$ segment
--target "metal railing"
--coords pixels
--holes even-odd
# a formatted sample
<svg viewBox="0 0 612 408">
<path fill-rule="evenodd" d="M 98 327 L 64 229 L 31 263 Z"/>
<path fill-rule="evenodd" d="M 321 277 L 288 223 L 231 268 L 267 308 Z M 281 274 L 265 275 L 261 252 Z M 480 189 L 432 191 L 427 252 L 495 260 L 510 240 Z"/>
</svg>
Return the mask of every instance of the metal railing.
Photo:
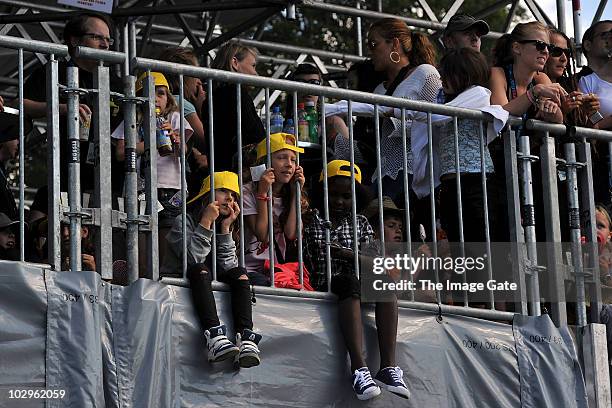
<svg viewBox="0 0 612 408">
<path fill-rule="evenodd" d="M 121 64 L 129 75 L 124 78 L 123 108 L 126 146 L 125 212 L 113 209 L 109 166 L 111 151 L 108 101 L 110 97 L 108 68 L 100 64 L 94 74 L 95 89 L 78 89 L 78 69 L 68 67 L 68 82 L 62 91 L 68 94 L 68 141 L 78 150 L 78 104 L 80 95 L 89 92 L 95 95 L 94 113 L 96 117 L 93 141 L 96 153 L 94 204 L 91 208 L 80 208 L 79 155 L 74 156 L 69 167 L 69 207 L 60 206 L 59 141 L 60 122 L 59 109 L 58 57 L 67 55 L 67 47 L 0 35 L 0 47 L 17 49 L 21 57 L 25 50 L 49 55 L 47 75 L 49 161 L 49 262 L 56 270 L 60 270 L 60 223 L 65 217 L 70 221 L 71 243 L 71 270 L 80 270 L 80 228 L 82 220 L 97 227 L 96 254 L 99 271 L 104 279 L 112 279 L 112 254 L 113 228 L 126 228 L 127 238 L 129 279 L 134 282 L 139 277 L 138 252 L 139 232 L 146 232 L 148 261 L 146 278 L 159 279 L 157 220 L 157 170 L 155 149 L 154 86 L 151 80 L 147 81 L 143 98 L 134 96 L 135 70 L 179 74 L 181 92 L 185 76 L 200 78 L 207 81 L 208 93 L 211 185 L 214 186 L 214 144 L 219 142 L 217 126 L 213 121 L 213 82 L 236 84 L 236 99 L 241 107 L 242 84 L 265 89 L 267 112 L 265 123 L 268 152 L 266 160 L 270 165 L 270 122 L 269 89 L 284 91 L 294 96 L 293 117 L 297 124 L 297 94 L 318 95 L 321 101 L 321 163 L 327 163 L 327 140 L 325 132 L 325 101 L 337 99 L 348 100 L 348 117 L 352 117 L 353 102 L 374 104 L 374 119 L 378 125 L 378 112 L 383 107 L 397 108 L 402 125 L 401 140 L 405 151 L 409 140 L 406 127 L 408 113 L 425 111 L 427 119 L 429 191 L 432 210 L 431 227 L 435 232 L 437 220 L 434 199 L 433 145 L 432 114 L 452 116 L 456 153 L 459 153 L 457 120 L 471 119 L 478 122 L 481 157 L 481 174 L 485 215 L 488 221 L 487 185 L 484 156 L 487 145 L 482 128 L 492 119 L 480 111 L 348 90 L 235 73 L 135 57 L 133 44 L 135 37 L 126 29 L 123 53 L 77 47 L 74 56 Z M 511 119 L 503 136 L 511 242 L 526 243 L 524 253 L 519 245 L 515 255 L 518 313 L 528 314 L 527 305 L 532 305 L 531 314 L 538 316 L 540 299 L 539 275 L 543 270 L 538 264 L 534 221 L 524 217 L 533 212 L 532 161 L 541 160 L 545 187 L 543 199 L 547 239 L 553 241 L 560 237 L 560 223 L 557 199 L 555 143 L 551 135 L 566 135 L 569 129 L 574 138 L 563 145 L 569 183 L 568 200 L 572 214 L 580 213 L 580 207 L 587 209 L 589 224 L 585 235 L 588 242 L 596 242 L 592 172 L 589 139 L 612 141 L 612 132 L 556 125 L 530 120 L 524 125 L 529 132 L 542 132 L 539 157 L 530 153 L 530 136 L 521 136 L 517 141 L 513 127 L 522 125 L 521 120 Z M 580 249 L 581 235 L 579 218 L 573 217 L 571 228 L 573 274 L 577 289 L 578 325 L 586 324 L 586 291 L 583 258 Z M 436 305 L 405 300 L 399 303 L 408 307 L 510 321 L 513 313 L 495 310 L 495 299 L 491 290 L 488 304 L 491 310 L 444 305 L 438 290 Z M 142 105 L 144 116 L 151 119 L 143 122 L 145 141 L 144 165 L 146 214 L 139 213 L 136 183 L 136 105 Z M 554 319 L 559 325 L 566 322 L 565 312 L 564 273 L 556 268 L 560 262 L 553 262 L 546 272 L 557 300 L 552 306 Z M 598 306 L 601 302 L 596 248 L 589 259 L 593 272 L 587 288 L 591 305 Z M 183 239 L 186 231 L 185 141 L 183 124 L 181 125 L 181 187 Z M 332 299 L 331 293 L 309 292 L 257 287 L 259 293 Z M 238 174 L 243 174 L 242 155 L 241 113 L 237 108 Z M 270 278 L 274 286 L 274 223 L 269 222 Z M 333 265 L 330 252 L 329 231 L 326 231 L 326 276 L 329 290 Z M 324 218 L 329 224 L 329 210 L 326 166 L 323 166 Z M 183 246 L 182 279 L 163 278 L 165 282 L 184 285 L 187 266 L 185 240 Z M 239 263 L 245 265 L 243 218 L 240 214 Z M 353 124 L 349 119 L 350 163 L 355 164 Z M 382 235 L 382 190 L 378 176 L 379 228 Z M 405 194 L 405 218 L 408 230 L 411 205 L 409 195 Z M 457 201 L 461 210 L 461 178 L 457 161 Z M 303 283 L 303 255 L 301 249 L 298 253 L 299 281 Z M 376 144 L 376 174 L 381 175 L 381 150 Z M 358 238 L 354 237 L 355 270 L 359 268 Z M 23 117 L 23 77 L 20 76 L 20 111 Z M 353 168 L 351 175 L 351 190 L 354 198 L 356 182 Z M 489 226 L 485 224 L 489 255 L 491 242 Z M 353 199 L 352 222 L 356 225 L 357 211 Z M 404 192 L 409 190 L 408 175 L 404 171 Z M 23 200 L 20 200 L 20 219 L 24 227 Z M 273 220 L 272 203 L 268 207 L 268 220 Z M 460 216 L 459 229 L 461 236 L 465 227 Z M 179 98 L 180 111 L 184 112 L 184 100 Z M 20 179 L 20 198 L 24 190 L 24 182 Z M 377 142 L 380 138 L 379 127 L 375 125 Z M 297 214 L 302 214 L 298 195 Z M 23 123 L 19 140 L 23 146 Z M 556 253 L 550 256 L 558 260 L 562 257 Z M 489 263 L 488 272 L 491 280 L 492 269 Z M 434 233 L 434 255 L 437 249 Z M 298 227 L 298 240 L 303 239 Z M 408 232 L 408 247 L 412 243 Z M 21 249 L 25 245 L 21 234 Z M 464 306 L 470 306 L 466 296 Z M 23 148 L 19 155 L 23 161 Z M 20 57 L 20 69 L 24 68 Z"/>
</svg>

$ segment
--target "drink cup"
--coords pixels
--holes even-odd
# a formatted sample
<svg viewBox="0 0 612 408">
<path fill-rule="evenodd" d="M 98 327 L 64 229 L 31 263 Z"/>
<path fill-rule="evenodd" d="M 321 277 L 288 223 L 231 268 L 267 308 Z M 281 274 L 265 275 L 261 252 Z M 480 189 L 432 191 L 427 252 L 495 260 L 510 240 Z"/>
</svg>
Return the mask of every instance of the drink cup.
<svg viewBox="0 0 612 408">
<path fill-rule="evenodd" d="M 81 141 L 88 141 L 89 139 L 91 120 L 91 114 L 87 114 L 85 120 L 81 120 L 80 124 L 79 133 L 79 137 Z"/>
</svg>

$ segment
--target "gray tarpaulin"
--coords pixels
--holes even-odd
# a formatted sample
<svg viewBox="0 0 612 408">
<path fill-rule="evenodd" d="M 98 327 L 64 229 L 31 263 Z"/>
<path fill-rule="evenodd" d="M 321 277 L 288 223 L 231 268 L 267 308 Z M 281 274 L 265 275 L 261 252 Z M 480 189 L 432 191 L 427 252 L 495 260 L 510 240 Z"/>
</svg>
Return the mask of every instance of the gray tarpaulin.
<svg viewBox="0 0 612 408">
<path fill-rule="evenodd" d="M 445 314 L 440 322 L 433 313 L 400 309 L 397 351 L 397 361 L 404 371 L 404 377 L 412 393 L 409 401 L 383 391 L 381 396 L 367 403 L 358 402 L 352 392 L 347 359 L 338 327 L 335 302 L 319 300 L 258 295 L 254 311 L 255 329 L 263 334 L 261 366 L 236 372 L 229 361 L 212 366 L 207 362 L 203 335 L 191 304 L 189 289 L 141 280 L 125 288 L 103 283 L 95 273 L 46 272 L 35 267 L 3 262 L 0 266 L 0 407 L 44 407 L 44 401 L 8 399 L 8 389 L 50 388 L 66 390 L 65 399 L 46 402 L 48 407 L 133 407 L 137 408 L 242 406 L 257 407 L 417 407 L 422 408 L 585 407 L 584 388 L 573 345 L 567 331 L 558 331 L 546 316 L 538 318 L 518 317 L 513 325 Z M 378 348 L 372 308 L 364 313 L 366 360 L 374 375 L 379 368 Z M 220 318 L 230 326 L 228 294 L 216 292 Z"/>
</svg>

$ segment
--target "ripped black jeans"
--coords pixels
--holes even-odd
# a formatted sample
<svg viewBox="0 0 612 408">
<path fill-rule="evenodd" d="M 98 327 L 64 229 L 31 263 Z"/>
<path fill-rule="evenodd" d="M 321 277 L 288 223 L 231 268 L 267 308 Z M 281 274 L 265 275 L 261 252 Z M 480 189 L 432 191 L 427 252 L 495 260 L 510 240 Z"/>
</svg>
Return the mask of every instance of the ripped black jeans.
<svg viewBox="0 0 612 408">
<path fill-rule="evenodd" d="M 196 264 L 189 267 L 187 271 L 187 276 L 190 282 L 192 298 L 196 312 L 200 320 L 203 329 L 207 330 L 220 324 L 217 312 L 216 304 L 212 288 L 212 274 L 204 264 Z M 250 285 L 250 281 L 238 279 L 240 276 L 247 273 L 245 268 L 236 267 L 226 271 L 217 270 L 217 280 L 230 285 L 231 297 L 231 303 L 234 328 L 236 333 L 242 333 L 244 329 L 252 329 L 253 325 L 252 320 L 252 311 Z"/>
</svg>

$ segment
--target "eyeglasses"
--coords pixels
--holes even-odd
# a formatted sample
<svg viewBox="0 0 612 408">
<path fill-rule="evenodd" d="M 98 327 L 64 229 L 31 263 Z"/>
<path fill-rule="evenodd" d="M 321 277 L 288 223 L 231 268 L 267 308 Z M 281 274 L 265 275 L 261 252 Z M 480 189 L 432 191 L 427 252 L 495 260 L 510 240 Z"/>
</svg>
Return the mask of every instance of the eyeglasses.
<svg viewBox="0 0 612 408">
<path fill-rule="evenodd" d="M 371 41 L 366 41 L 366 47 L 370 50 L 371 50 L 375 49 L 378 43 L 376 41 L 370 40 Z"/>
<path fill-rule="evenodd" d="M 321 85 L 321 80 L 319 79 L 295 79 L 296 82 L 306 83 L 308 84 L 317 85 Z"/>
<path fill-rule="evenodd" d="M 535 44 L 536 50 L 540 52 L 546 51 L 547 49 L 550 53 L 554 46 L 543 41 L 539 40 L 519 40 L 521 41 L 516 41 L 520 44 Z"/>
<path fill-rule="evenodd" d="M 93 33 L 85 33 L 81 36 L 84 37 L 89 37 L 94 40 L 100 43 L 103 42 L 108 43 L 111 47 L 114 43 L 114 39 L 112 38 L 97 34 Z"/>
<path fill-rule="evenodd" d="M 600 37 L 604 40 L 608 40 L 612 38 L 612 30 L 610 30 L 606 31 L 600 32 L 594 35 L 593 37 L 602 36 Z"/>
<path fill-rule="evenodd" d="M 549 47 L 550 56 L 555 57 L 559 57 L 563 54 L 569 59 L 571 55 L 571 50 L 568 48 L 563 48 L 559 47 L 552 45 L 554 46 Z"/>
</svg>

